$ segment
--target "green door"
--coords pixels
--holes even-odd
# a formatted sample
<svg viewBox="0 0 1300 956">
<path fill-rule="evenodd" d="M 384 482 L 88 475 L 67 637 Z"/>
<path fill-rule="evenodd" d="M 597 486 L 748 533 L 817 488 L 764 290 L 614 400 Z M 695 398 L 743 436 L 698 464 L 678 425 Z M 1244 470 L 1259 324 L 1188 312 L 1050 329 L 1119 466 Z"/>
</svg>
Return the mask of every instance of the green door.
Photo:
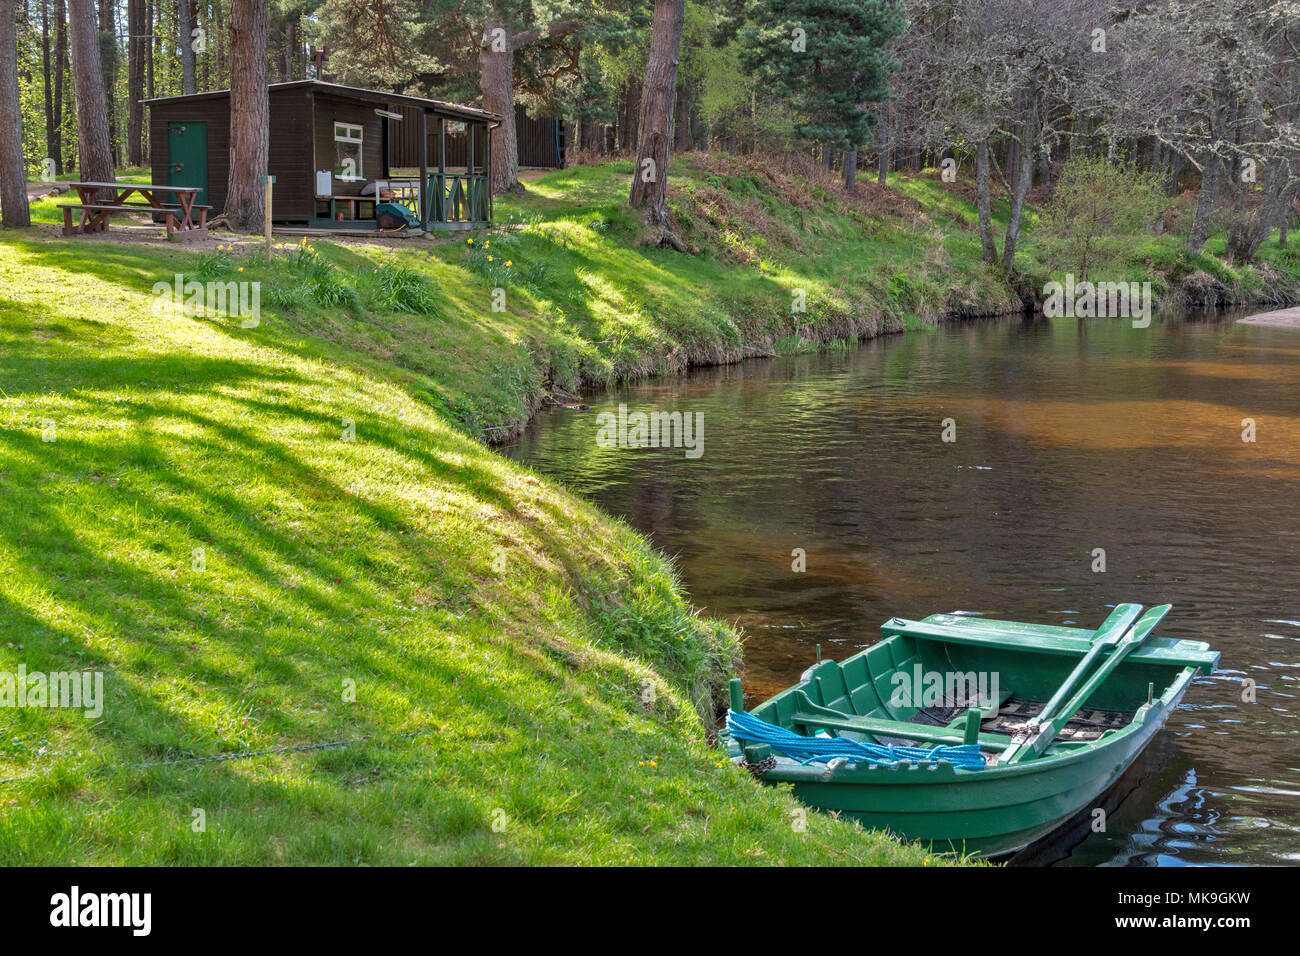
<svg viewBox="0 0 1300 956">
<path fill-rule="evenodd" d="M 208 204 L 207 192 L 208 180 L 206 122 L 168 122 L 167 129 L 168 185 L 200 187 L 196 203 Z"/>
</svg>

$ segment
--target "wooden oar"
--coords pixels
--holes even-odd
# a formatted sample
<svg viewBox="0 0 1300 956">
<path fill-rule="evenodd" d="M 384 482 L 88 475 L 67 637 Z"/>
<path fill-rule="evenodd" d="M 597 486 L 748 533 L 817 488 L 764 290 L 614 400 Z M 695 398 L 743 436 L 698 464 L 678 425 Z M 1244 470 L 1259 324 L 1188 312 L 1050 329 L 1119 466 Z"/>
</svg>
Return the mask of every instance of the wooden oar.
<svg viewBox="0 0 1300 956">
<path fill-rule="evenodd" d="M 1138 621 L 1114 646 L 1114 651 L 1088 678 L 1063 707 L 1052 713 L 1045 707 L 1042 715 L 1030 723 L 1027 736 L 1016 746 L 1005 751 L 999 761 L 1003 765 L 1017 763 L 1040 755 L 1051 743 L 1072 717 L 1133 650 L 1140 646 L 1173 606 L 1167 604 L 1151 608 Z M 1053 703 L 1065 695 L 1058 692 L 1053 699 Z"/>
<path fill-rule="evenodd" d="M 1142 605 L 1127 603 L 1116 606 L 1093 635 L 1091 646 L 1036 717 L 1028 721 L 1026 733 L 1018 734 L 999 762 L 1004 763 L 1010 762 L 1031 735 L 1051 718 L 1056 710 L 1093 667 L 1100 655 L 1116 645 L 1143 610 Z"/>
<path fill-rule="evenodd" d="M 1041 723 L 1048 719 L 1074 689 L 1082 678 L 1092 667 L 1099 656 L 1118 642 L 1143 611 L 1143 606 L 1139 604 L 1119 604 L 1108 616 L 1092 637 L 1092 646 L 1045 705 L 1035 720 Z"/>
</svg>

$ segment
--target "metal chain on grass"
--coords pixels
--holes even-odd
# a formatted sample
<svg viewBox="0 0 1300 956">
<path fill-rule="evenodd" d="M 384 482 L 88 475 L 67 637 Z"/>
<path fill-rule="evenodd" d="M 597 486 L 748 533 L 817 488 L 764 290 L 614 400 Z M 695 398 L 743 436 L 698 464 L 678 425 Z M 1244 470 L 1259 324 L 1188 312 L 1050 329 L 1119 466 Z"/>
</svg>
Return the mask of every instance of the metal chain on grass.
<svg viewBox="0 0 1300 956">
<path fill-rule="evenodd" d="M 135 769 L 147 769 L 184 764 L 217 763 L 275 754 L 305 752 L 346 747 L 374 739 L 376 735 L 365 735 L 357 738 L 229 753 L 181 757 L 170 760 L 135 765 Z M 423 729 L 393 736 L 387 739 L 393 741 L 410 739 L 438 732 L 433 729 Z M 0 785 L 25 779 L 22 775 L 8 778 L 0 778 Z"/>
</svg>

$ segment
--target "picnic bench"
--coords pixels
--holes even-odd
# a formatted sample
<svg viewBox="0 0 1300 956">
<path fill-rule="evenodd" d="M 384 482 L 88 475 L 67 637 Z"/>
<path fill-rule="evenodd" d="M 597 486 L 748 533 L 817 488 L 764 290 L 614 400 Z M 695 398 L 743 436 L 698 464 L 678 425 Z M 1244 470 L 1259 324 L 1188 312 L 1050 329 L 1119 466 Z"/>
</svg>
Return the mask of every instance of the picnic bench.
<svg viewBox="0 0 1300 956">
<path fill-rule="evenodd" d="M 106 231 L 112 216 L 120 214 L 144 214 L 153 217 L 163 216 L 168 237 L 179 232 L 184 239 L 206 236 L 206 218 L 211 206 L 196 203 L 200 188 L 143 183 L 97 182 L 75 182 L 68 185 L 79 193 L 80 203 L 58 204 L 63 213 L 65 236 Z M 73 212 L 81 212 L 80 222 L 74 225 Z M 135 194 L 139 194 L 143 201 L 127 201 Z M 171 202 L 161 199 L 170 196 Z"/>
</svg>

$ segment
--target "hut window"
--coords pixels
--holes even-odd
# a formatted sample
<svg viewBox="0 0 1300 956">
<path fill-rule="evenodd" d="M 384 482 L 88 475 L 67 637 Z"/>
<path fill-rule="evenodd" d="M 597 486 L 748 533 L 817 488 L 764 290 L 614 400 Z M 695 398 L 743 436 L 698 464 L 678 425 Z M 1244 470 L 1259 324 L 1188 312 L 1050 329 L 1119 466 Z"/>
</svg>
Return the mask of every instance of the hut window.
<svg viewBox="0 0 1300 956">
<path fill-rule="evenodd" d="M 363 128 L 359 125 L 335 122 L 334 127 L 334 135 L 336 158 L 334 173 L 340 180 L 359 180 L 364 178 L 362 163 Z"/>
</svg>

